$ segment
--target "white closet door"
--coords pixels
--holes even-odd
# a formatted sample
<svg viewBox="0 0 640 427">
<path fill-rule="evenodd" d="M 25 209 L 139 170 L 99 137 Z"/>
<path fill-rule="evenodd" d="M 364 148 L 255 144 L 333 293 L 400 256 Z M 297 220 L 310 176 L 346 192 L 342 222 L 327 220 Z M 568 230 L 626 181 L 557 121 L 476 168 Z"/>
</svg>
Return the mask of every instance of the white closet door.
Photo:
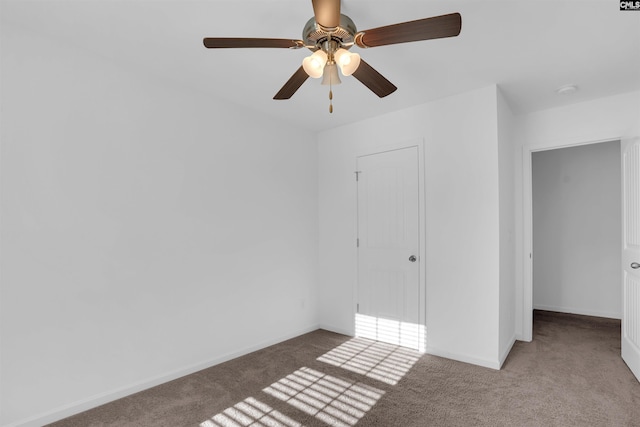
<svg viewBox="0 0 640 427">
<path fill-rule="evenodd" d="M 622 240 L 623 298 L 622 343 L 622 357 L 636 377 L 640 380 L 640 139 L 636 138 L 629 140 L 623 140 L 621 148 L 622 158 L 623 198 L 623 236 Z"/>
<path fill-rule="evenodd" d="M 419 335 L 423 330 L 419 325 L 420 296 L 419 227 L 419 164 L 417 146 L 363 156 L 357 159 L 358 175 L 358 312 L 356 318 L 356 335 L 418 349 L 420 341 Z"/>
</svg>

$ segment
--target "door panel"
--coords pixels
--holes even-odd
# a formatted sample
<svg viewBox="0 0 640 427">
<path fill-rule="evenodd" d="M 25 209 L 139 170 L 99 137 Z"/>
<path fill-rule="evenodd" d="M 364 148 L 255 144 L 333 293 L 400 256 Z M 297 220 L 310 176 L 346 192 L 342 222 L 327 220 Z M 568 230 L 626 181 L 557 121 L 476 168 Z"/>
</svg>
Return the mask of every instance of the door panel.
<svg viewBox="0 0 640 427">
<path fill-rule="evenodd" d="M 359 157 L 358 165 L 358 310 L 355 335 L 419 349 L 418 339 L 420 318 L 419 249 L 419 176 L 418 147 L 411 147 Z M 412 255 L 417 259 L 413 262 L 409 260 Z"/>
<path fill-rule="evenodd" d="M 640 139 L 622 140 L 623 196 L 623 239 L 622 257 L 623 279 L 623 300 L 622 345 L 622 357 L 636 377 L 640 380 L 640 268 L 633 268 L 634 263 L 640 263 Z"/>
<path fill-rule="evenodd" d="M 640 328 L 638 327 L 637 314 L 637 307 L 640 306 L 640 283 L 629 274 L 625 272 L 624 275 L 624 293 L 625 303 L 624 330 L 624 336 L 627 341 L 629 346 L 636 350 L 640 347 Z"/>
</svg>

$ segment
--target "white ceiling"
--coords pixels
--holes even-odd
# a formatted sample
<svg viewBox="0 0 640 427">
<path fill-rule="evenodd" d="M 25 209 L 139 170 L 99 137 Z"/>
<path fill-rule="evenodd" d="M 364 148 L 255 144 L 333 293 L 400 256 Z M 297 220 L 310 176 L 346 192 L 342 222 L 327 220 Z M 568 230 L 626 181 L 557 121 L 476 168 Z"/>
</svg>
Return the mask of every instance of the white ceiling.
<svg viewBox="0 0 640 427">
<path fill-rule="evenodd" d="M 328 112 L 328 88 L 310 78 L 289 101 L 273 101 L 272 97 L 300 65 L 303 58 L 309 54 L 308 50 L 260 49 L 207 50 L 202 45 L 202 37 L 249 37 L 300 38 L 303 26 L 313 13 L 310 0 L 255 1 L 241 0 L 173 1 L 131 0 L 34 1 L 26 0 L 2 0 L 2 20 L 55 39 L 91 50 L 100 55 L 204 92 L 228 102 L 239 104 L 275 118 L 293 122 L 312 131 L 333 127 L 496 83 L 500 86 L 514 112 L 524 113 L 640 89 L 640 12 L 620 11 L 617 0 L 466 0 L 409 1 L 405 0 L 342 0 L 342 12 L 352 18 L 359 30 L 454 12 L 462 14 L 462 31 L 458 37 L 366 49 L 353 48 L 369 63 L 397 86 L 398 91 L 381 100 L 353 77 L 342 78 L 343 84 L 334 88 L 334 114 Z M 579 85 L 580 90 L 572 96 L 559 96 L 553 91 L 558 87 L 570 83 Z"/>
</svg>

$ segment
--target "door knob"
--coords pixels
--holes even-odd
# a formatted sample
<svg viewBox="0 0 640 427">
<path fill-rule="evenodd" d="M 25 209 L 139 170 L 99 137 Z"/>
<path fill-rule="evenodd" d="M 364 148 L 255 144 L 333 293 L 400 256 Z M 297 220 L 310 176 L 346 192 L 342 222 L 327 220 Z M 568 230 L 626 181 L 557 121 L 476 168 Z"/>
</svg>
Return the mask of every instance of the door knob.
<svg viewBox="0 0 640 427">
<path fill-rule="evenodd" d="M 411 255 L 409 258 L 410 263 L 411 262 L 415 262 L 417 259 L 415 255 Z M 635 268 L 637 268 L 636 266 Z"/>
<path fill-rule="evenodd" d="M 640 268 L 640 263 L 636 262 L 632 262 L 630 266 L 631 266 L 632 269 L 636 269 Z"/>
</svg>

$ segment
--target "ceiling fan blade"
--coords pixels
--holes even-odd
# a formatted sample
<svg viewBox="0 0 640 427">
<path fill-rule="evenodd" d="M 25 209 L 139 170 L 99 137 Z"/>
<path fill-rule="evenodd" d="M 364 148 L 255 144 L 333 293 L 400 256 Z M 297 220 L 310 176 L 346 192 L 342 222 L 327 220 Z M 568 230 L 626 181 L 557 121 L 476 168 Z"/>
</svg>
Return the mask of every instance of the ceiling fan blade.
<svg viewBox="0 0 640 427">
<path fill-rule="evenodd" d="M 301 86 L 305 82 L 309 76 L 304 70 L 302 66 L 291 76 L 291 77 L 284 85 L 280 90 L 273 98 L 275 100 L 281 100 L 290 99 L 294 94 Z"/>
<path fill-rule="evenodd" d="M 461 16 L 458 12 L 450 14 L 385 26 L 363 31 L 356 35 L 355 43 L 360 47 L 364 48 L 409 42 L 441 38 L 451 37 L 459 35 L 461 28 Z"/>
<path fill-rule="evenodd" d="M 340 0 L 312 0 L 312 2 L 316 23 L 325 28 L 337 28 L 340 24 Z"/>
<path fill-rule="evenodd" d="M 304 47 L 304 42 L 301 40 L 266 38 L 204 38 L 203 43 L 206 48 L 294 48 L 292 49 Z"/>
<path fill-rule="evenodd" d="M 377 95 L 381 98 L 393 93 L 398 88 L 363 60 L 361 60 L 360 64 L 356 70 L 352 75 Z"/>
</svg>

